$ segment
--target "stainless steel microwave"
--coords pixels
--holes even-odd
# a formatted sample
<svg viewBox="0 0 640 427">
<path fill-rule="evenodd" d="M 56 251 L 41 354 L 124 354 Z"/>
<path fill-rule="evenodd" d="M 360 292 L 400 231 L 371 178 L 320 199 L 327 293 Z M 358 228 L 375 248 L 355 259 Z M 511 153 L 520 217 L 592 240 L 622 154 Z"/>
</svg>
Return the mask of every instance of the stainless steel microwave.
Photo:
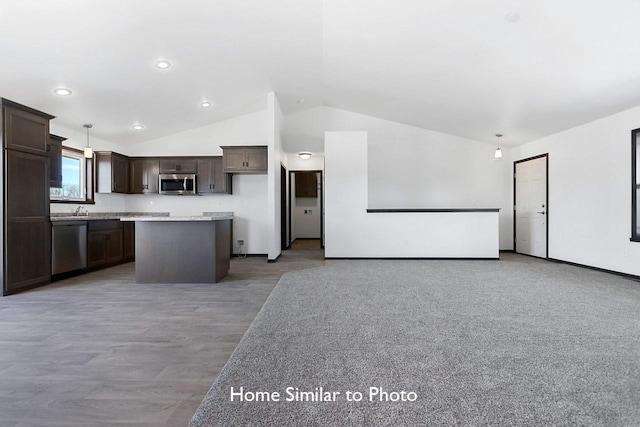
<svg viewBox="0 0 640 427">
<path fill-rule="evenodd" d="M 196 174 L 159 174 L 159 194 L 172 195 L 196 195 Z"/>
</svg>

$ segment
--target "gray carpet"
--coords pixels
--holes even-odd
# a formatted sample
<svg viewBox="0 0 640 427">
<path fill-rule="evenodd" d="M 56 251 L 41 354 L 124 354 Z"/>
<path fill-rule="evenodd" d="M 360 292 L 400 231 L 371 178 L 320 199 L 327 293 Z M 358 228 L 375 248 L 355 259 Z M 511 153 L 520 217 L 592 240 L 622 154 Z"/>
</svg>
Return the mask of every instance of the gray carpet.
<svg viewBox="0 0 640 427">
<path fill-rule="evenodd" d="M 192 419 L 191 426 L 298 425 L 640 425 L 640 282 L 605 273 L 509 254 L 499 261 L 334 261 L 321 268 L 288 273 L 279 282 Z M 335 401 L 287 401 L 287 386 L 310 392 L 321 386 L 326 391 L 341 392 Z M 280 392 L 280 402 L 230 402 L 230 388 L 254 392 Z M 369 387 L 379 387 L 388 392 L 416 392 L 416 401 L 395 402 L 369 398 Z M 362 402 L 347 401 L 345 391 L 363 392 Z"/>
</svg>

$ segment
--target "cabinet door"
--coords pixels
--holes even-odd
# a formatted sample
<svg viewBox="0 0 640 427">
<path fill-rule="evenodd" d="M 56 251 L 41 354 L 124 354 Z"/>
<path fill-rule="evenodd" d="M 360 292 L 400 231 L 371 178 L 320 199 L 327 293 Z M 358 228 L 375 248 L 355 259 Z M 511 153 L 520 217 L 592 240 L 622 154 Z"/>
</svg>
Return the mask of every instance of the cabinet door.
<svg viewBox="0 0 640 427">
<path fill-rule="evenodd" d="M 236 172 L 240 172 L 244 171 L 245 167 L 245 154 L 246 154 L 244 149 L 227 148 L 223 150 L 223 158 L 224 172 L 231 173 Z"/>
<path fill-rule="evenodd" d="M 197 161 L 194 159 L 180 159 L 177 163 L 177 168 L 180 173 L 196 173 L 197 167 Z"/>
<path fill-rule="evenodd" d="M 144 190 L 142 191 L 146 194 L 158 194 L 159 190 L 159 160 L 144 160 L 144 165 L 143 184 Z"/>
<path fill-rule="evenodd" d="M 112 155 L 112 191 L 119 193 L 129 193 L 129 162 L 127 158 L 121 157 L 117 155 Z"/>
<path fill-rule="evenodd" d="M 52 135 L 49 141 L 48 153 L 49 161 L 50 187 L 58 188 L 62 188 L 62 141 L 64 140 Z"/>
<path fill-rule="evenodd" d="M 51 230 L 49 221 L 27 219 L 23 222 L 15 222 L 9 221 L 7 231 L 6 262 L 5 293 L 12 293 L 18 290 L 50 282 L 51 268 Z"/>
<path fill-rule="evenodd" d="M 136 159 L 134 160 L 130 160 L 130 172 L 129 170 L 130 178 L 130 193 L 137 194 L 142 194 L 144 191 L 144 159 Z"/>
<path fill-rule="evenodd" d="M 197 193 L 209 193 L 213 192 L 213 163 L 212 159 L 198 159 L 197 162 L 197 178 L 196 176 Z"/>
<path fill-rule="evenodd" d="M 163 159 L 159 161 L 160 173 L 174 173 L 178 172 L 176 159 Z"/>
<path fill-rule="evenodd" d="M 18 150 L 35 154 L 47 156 L 47 146 L 49 142 L 49 119 L 30 112 L 21 110 L 8 106 L 3 106 L 5 133 L 4 135 L 6 148 Z"/>
<path fill-rule="evenodd" d="M 224 173 L 223 165 L 223 161 L 221 157 L 219 158 L 212 159 L 213 173 L 213 192 L 218 193 L 226 193 L 231 194 L 231 184 L 230 186 L 231 175 Z"/>
<path fill-rule="evenodd" d="M 117 262 L 121 261 L 123 258 L 123 230 L 121 229 L 119 230 L 112 230 L 108 231 L 105 242 L 105 246 L 106 258 L 108 263 Z"/>
<path fill-rule="evenodd" d="M 245 171 L 258 172 L 267 172 L 267 148 L 246 148 L 245 167 Z"/>
<path fill-rule="evenodd" d="M 87 239 L 88 251 L 88 267 L 91 268 L 99 266 L 107 262 L 106 249 L 106 240 L 107 236 L 106 232 L 100 231 L 95 231 L 93 232 L 88 232 Z"/>
<path fill-rule="evenodd" d="M 125 260 L 134 260 L 135 256 L 135 222 L 123 222 L 123 256 Z"/>
</svg>

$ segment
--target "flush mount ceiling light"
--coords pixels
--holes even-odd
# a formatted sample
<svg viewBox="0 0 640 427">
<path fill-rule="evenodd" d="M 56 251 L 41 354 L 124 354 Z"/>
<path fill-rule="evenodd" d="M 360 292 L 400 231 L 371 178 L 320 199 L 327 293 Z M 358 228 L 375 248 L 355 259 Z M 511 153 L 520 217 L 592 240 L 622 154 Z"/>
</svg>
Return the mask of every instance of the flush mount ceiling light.
<svg viewBox="0 0 640 427">
<path fill-rule="evenodd" d="M 89 143 L 89 129 L 93 128 L 92 127 L 92 124 L 84 124 L 83 127 L 86 128 L 87 136 L 87 144 L 85 148 L 84 149 L 84 157 L 87 158 L 92 158 L 93 156 L 93 151 Z"/>
<path fill-rule="evenodd" d="M 298 154 L 301 159 L 303 160 L 307 160 L 313 155 L 309 152 L 302 152 Z"/>
<path fill-rule="evenodd" d="M 296 102 L 299 104 L 301 104 L 305 102 L 305 99 L 303 98 L 299 98 Z"/>
<path fill-rule="evenodd" d="M 522 18 L 521 14 L 516 12 L 512 12 L 514 13 L 510 13 L 505 16 L 505 20 L 510 23 L 515 23 L 521 20 Z"/>
<path fill-rule="evenodd" d="M 55 88 L 53 92 L 58 95 L 61 96 L 68 96 L 72 94 L 72 92 L 70 89 L 66 88 Z"/>
<path fill-rule="evenodd" d="M 494 159 L 496 160 L 500 160 L 502 157 L 502 152 L 499 146 L 494 153 Z M 497 134 L 495 135 L 498 139 L 498 141 L 504 135 L 500 134 Z"/>
<path fill-rule="evenodd" d="M 140 124 L 135 124 L 131 127 L 135 130 L 140 130 L 144 129 L 144 125 Z"/>
<path fill-rule="evenodd" d="M 160 60 L 155 63 L 155 66 L 160 69 L 167 69 L 171 67 L 171 62 L 167 60 Z"/>
<path fill-rule="evenodd" d="M 212 104 L 212 102 L 208 101 L 204 101 L 200 103 L 200 106 L 203 108 L 207 108 L 211 106 Z"/>
</svg>

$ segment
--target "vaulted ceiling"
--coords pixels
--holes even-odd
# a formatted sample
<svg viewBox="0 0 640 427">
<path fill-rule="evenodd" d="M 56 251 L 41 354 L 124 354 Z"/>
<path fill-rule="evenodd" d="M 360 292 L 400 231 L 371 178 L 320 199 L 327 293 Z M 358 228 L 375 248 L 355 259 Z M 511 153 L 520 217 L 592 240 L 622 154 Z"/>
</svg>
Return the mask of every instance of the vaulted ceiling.
<svg viewBox="0 0 640 427">
<path fill-rule="evenodd" d="M 0 95 L 57 116 L 57 123 L 81 130 L 83 123 L 94 123 L 93 135 L 122 145 L 149 140 L 263 108 L 263 95 L 275 90 L 286 114 L 321 105 L 330 106 L 486 142 L 495 142 L 494 133 L 504 133 L 503 144 L 515 146 L 640 104 L 640 45 L 637 41 L 640 4 L 637 0 L 586 1 L 508 0 L 164 0 L 0 0 Z M 74 92 L 65 98 L 54 94 L 53 89 L 66 86 Z M 154 66 L 158 59 L 168 59 L 173 65 L 164 71 Z M 213 102 L 209 109 L 199 106 L 204 99 Z M 136 122 L 145 125 L 141 131 L 131 129 Z"/>
</svg>

